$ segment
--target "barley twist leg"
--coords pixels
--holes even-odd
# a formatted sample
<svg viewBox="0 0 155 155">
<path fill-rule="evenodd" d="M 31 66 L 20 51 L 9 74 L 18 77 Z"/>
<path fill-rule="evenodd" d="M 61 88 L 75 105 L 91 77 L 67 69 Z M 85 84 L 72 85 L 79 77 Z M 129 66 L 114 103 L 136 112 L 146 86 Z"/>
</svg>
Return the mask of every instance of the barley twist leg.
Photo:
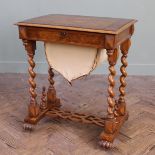
<svg viewBox="0 0 155 155">
<path fill-rule="evenodd" d="M 46 89 L 45 85 L 42 89 L 42 95 L 41 99 L 40 108 L 42 111 L 46 109 L 47 107 L 46 94 Z"/>
<path fill-rule="evenodd" d="M 115 103 L 114 98 L 115 94 L 113 90 L 113 89 L 115 85 L 114 77 L 116 73 L 114 66 L 115 65 L 110 65 L 109 68 L 110 74 L 108 75 L 109 85 L 108 90 L 109 96 L 107 100 L 108 102 L 108 109 L 107 110 L 108 114 L 108 118 L 114 118 L 114 112 L 113 114 Z"/>
<path fill-rule="evenodd" d="M 126 40 L 123 44 L 122 42 L 120 49 L 121 48 L 122 55 L 121 59 L 122 65 L 120 69 L 120 70 L 122 74 L 120 77 L 120 82 L 121 84 L 119 88 L 120 93 L 117 105 L 116 104 L 116 109 L 115 113 L 117 116 L 121 116 L 125 115 L 126 111 L 125 93 L 125 88 L 127 84 L 126 83 L 125 79 L 127 76 L 126 68 L 128 64 L 127 61 L 127 57 L 128 51 L 131 45 L 130 39 Z"/>
<path fill-rule="evenodd" d="M 50 109 L 54 107 L 60 107 L 61 106 L 60 101 L 61 100 L 56 97 L 56 91 L 54 87 L 54 83 L 55 83 L 53 79 L 54 77 L 54 73 L 52 68 L 50 67 L 48 71 L 49 75 L 48 79 L 49 81 L 49 85 L 50 83 L 47 93 L 47 105 L 48 109 Z"/>
<path fill-rule="evenodd" d="M 29 78 L 30 90 L 29 88 L 30 96 L 30 103 L 28 107 L 28 116 L 25 120 L 26 123 L 29 119 L 37 117 L 39 113 L 39 107 L 36 100 L 37 94 L 35 90 L 36 88 L 36 84 L 34 78 L 35 80 L 36 73 L 34 71 L 35 63 L 33 59 L 35 54 L 36 44 L 36 42 L 35 41 L 23 40 L 23 43 L 27 52 L 29 65 L 28 71 L 29 73 Z"/>
<path fill-rule="evenodd" d="M 105 125 L 104 132 L 101 133 L 100 138 L 101 140 L 99 144 L 103 147 L 105 148 L 109 148 L 112 147 L 112 143 L 114 139 L 114 137 L 113 135 L 116 129 L 116 119 L 114 113 L 115 105 L 115 101 L 114 99 L 115 95 L 114 90 L 115 82 L 114 78 L 116 74 L 115 67 L 116 62 L 118 57 L 118 49 L 114 49 L 116 50 L 107 50 L 108 59 L 109 65 L 109 70 L 110 72 L 108 76 L 109 85 L 108 88 L 108 96 L 107 103 L 108 101 L 107 116 L 107 120 L 105 121 Z"/>
</svg>

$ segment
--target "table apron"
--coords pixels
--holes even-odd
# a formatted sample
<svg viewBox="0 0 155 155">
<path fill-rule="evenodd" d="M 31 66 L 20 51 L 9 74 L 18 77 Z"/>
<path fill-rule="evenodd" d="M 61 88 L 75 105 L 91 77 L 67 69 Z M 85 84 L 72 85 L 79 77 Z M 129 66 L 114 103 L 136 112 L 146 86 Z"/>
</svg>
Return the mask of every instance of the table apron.
<svg viewBox="0 0 155 155">
<path fill-rule="evenodd" d="M 99 48 L 110 49 L 114 49 L 118 47 L 121 43 L 131 37 L 131 27 L 128 28 L 118 34 L 110 34 L 98 33 L 90 32 L 76 31 L 61 29 L 42 28 L 40 27 L 23 26 L 19 26 L 19 38 L 21 39 L 38 41 L 49 42 L 59 43 L 75 45 L 83 46 L 92 47 L 99 49 Z"/>
</svg>

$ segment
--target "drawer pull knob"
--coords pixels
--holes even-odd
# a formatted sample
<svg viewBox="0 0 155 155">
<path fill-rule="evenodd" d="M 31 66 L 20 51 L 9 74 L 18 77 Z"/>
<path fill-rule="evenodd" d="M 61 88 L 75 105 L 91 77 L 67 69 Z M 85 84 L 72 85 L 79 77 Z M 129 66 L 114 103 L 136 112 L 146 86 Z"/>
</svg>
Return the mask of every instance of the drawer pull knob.
<svg viewBox="0 0 155 155">
<path fill-rule="evenodd" d="M 60 35 L 64 37 L 68 34 L 65 32 L 61 32 Z"/>
</svg>

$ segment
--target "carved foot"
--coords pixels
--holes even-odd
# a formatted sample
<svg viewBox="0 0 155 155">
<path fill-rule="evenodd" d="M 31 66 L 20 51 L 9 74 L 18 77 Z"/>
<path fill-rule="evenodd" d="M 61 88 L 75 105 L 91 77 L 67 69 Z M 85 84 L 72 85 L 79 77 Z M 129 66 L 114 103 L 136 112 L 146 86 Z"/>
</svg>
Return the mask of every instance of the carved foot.
<svg viewBox="0 0 155 155">
<path fill-rule="evenodd" d="M 100 145 L 107 149 L 112 147 L 112 144 L 119 132 L 121 128 L 124 123 L 128 118 L 129 114 L 128 116 L 128 112 L 125 112 L 127 113 L 124 116 L 120 116 L 116 118 L 115 123 L 114 123 L 111 121 L 107 121 L 105 122 L 105 126 L 104 130 L 100 135 Z"/>
<path fill-rule="evenodd" d="M 101 140 L 99 141 L 99 145 L 105 149 L 111 149 L 112 147 L 112 143 L 107 141 Z"/>
<path fill-rule="evenodd" d="M 25 131 L 33 131 L 35 126 L 35 125 L 30 124 L 26 123 L 24 123 L 23 128 Z"/>
</svg>

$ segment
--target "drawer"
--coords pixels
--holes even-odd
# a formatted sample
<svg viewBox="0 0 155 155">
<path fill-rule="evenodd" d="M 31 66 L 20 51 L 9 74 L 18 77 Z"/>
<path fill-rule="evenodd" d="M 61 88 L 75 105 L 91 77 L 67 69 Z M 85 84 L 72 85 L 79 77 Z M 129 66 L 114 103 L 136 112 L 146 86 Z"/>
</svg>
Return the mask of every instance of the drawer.
<svg viewBox="0 0 155 155">
<path fill-rule="evenodd" d="M 20 38 L 23 39 L 41 41 L 54 42 L 61 43 L 79 45 L 84 46 L 88 46 L 98 48 L 103 48 L 104 46 L 104 34 L 97 33 L 91 32 L 75 31 L 58 29 L 44 28 L 20 26 L 19 28 L 20 34 Z"/>
</svg>

